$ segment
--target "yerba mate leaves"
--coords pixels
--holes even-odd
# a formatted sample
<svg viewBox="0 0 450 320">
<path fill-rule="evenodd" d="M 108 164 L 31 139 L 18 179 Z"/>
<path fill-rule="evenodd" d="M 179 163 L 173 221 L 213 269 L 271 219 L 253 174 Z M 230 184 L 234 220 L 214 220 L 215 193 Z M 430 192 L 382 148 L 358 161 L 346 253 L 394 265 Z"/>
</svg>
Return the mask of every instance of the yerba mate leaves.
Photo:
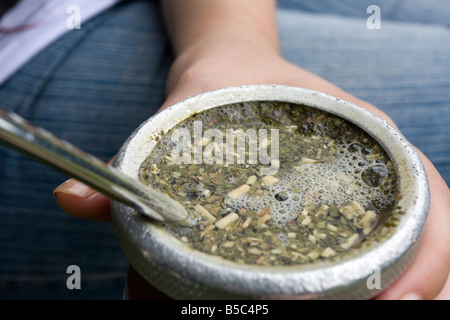
<svg viewBox="0 0 450 320">
<path fill-rule="evenodd" d="M 203 218 L 197 227 L 183 228 L 168 224 L 167 229 L 186 244 L 201 251 L 240 263 L 276 266 L 310 263 L 318 259 L 330 259 L 349 250 L 369 236 L 382 216 L 388 215 L 395 202 L 396 173 L 391 161 L 374 139 L 355 126 L 340 118 L 305 106 L 270 102 L 253 102 L 216 108 L 195 115 L 181 123 L 163 137 L 140 167 L 140 180 L 178 200 L 189 210 L 196 212 Z M 198 163 L 199 158 L 208 161 Z"/>
</svg>

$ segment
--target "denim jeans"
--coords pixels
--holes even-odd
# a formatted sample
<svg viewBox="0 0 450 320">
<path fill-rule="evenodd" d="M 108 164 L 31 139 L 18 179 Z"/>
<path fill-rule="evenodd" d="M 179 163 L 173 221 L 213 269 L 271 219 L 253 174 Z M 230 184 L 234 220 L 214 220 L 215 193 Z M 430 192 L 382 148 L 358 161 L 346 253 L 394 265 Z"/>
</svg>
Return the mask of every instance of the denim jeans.
<svg viewBox="0 0 450 320">
<path fill-rule="evenodd" d="M 449 184 L 450 180 L 450 146 L 447 137 L 450 133 L 450 30 L 445 25 L 449 11 L 442 0 L 428 1 L 346 1 L 280 0 L 277 14 L 282 54 L 290 61 L 321 76 L 360 98 L 372 103 L 390 115 L 407 138 L 430 158 Z M 43 51 L 0 87 L 0 104 L 18 113 L 35 124 L 48 130 L 106 161 L 112 157 L 135 128 L 158 109 L 164 100 L 165 79 L 173 57 L 156 1 L 135 0 L 122 3 L 82 25 L 82 30 L 73 30 Z M 128 263 L 116 242 L 111 225 L 69 217 L 57 207 L 51 191 L 67 177 L 0 145 L 0 299 L 122 299 Z M 68 290 L 66 268 L 77 264 L 81 270 L 81 290 Z M 370 15 L 365 10 L 374 3 L 381 8 L 381 29 L 368 29 L 366 23 Z"/>
</svg>

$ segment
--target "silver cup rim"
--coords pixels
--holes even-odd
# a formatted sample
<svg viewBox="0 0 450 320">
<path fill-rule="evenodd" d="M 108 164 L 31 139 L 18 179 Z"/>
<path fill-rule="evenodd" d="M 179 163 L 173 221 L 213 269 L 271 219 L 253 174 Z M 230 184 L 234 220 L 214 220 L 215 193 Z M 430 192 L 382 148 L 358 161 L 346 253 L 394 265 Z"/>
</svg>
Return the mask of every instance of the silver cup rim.
<svg viewBox="0 0 450 320">
<path fill-rule="evenodd" d="M 241 297 L 272 298 L 370 298 L 393 282 L 407 267 L 417 251 L 429 208 L 429 187 L 424 167 L 417 153 L 405 137 L 387 122 L 363 108 L 347 101 L 313 90 L 295 87 L 275 85 L 249 85 L 221 89 L 207 92 L 188 98 L 167 108 L 150 118 L 137 128 L 124 144 L 119 152 L 114 165 L 133 178 L 137 178 L 137 169 L 156 143 L 156 137 L 167 132 L 176 124 L 194 114 L 218 106 L 253 101 L 277 101 L 307 105 L 339 116 L 361 127 L 384 147 L 397 167 L 399 175 L 401 199 L 399 205 L 404 213 L 398 216 L 398 223 L 393 234 L 383 236 L 379 242 L 363 245 L 344 258 L 329 262 L 315 263 L 293 267 L 264 267 L 240 265 L 193 250 L 170 235 L 161 227 L 150 222 L 132 209 L 112 201 L 112 215 L 118 241 L 128 259 L 144 277 L 151 281 L 150 270 L 155 267 L 189 283 L 210 288 L 222 295 Z M 382 287 L 374 290 L 367 287 L 367 280 L 377 267 L 383 278 Z"/>
</svg>

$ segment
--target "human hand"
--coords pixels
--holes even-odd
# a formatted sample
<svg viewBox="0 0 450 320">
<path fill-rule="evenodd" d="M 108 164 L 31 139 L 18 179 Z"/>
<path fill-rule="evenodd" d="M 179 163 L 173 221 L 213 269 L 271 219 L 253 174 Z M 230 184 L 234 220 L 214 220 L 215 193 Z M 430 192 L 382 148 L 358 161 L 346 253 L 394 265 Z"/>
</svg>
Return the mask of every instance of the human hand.
<svg viewBox="0 0 450 320">
<path fill-rule="evenodd" d="M 359 105 L 391 123 L 395 127 L 393 121 L 383 112 L 372 105 L 353 96 L 321 78 L 286 61 L 276 53 L 260 54 L 254 55 L 254 48 L 242 44 L 240 48 L 236 47 L 232 53 L 225 56 L 220 54 L 225 48 L 208 46 L 202 50 L 202 55 L 206 55 L 206 59 L 183 57 L 176 62 L 169 77 L 168 86 L 168 97 L 164 107 L 191 95 L 224 87 L 248 84 L 278 84 L 302 87 L 324 92 Z M 431 191 L 431 203 L 429 215 L 420 249 L 415 260 L 401 278 L 381 294 L 376 299 L 391 299 L 408 298 L 433 299 L 441 292 L 439 299 L 450 299 L 450 287 L 443 288 L 450 271 L 450 251 L 448 247 L 450 240 L 450 192 L 445 182 L 432 164 L 422 153 L 418 151 L 427 173 Z M 204 52 L 210 50 L 209 54 Z"/>
<path fill-rule="evenodd" d="M 353 96 L 325 80 L 284 60 L 279 54 L 275 15 L 275 0 L 217 0 L 213 2 L 206 0 L 181 1 L 177 0 L 163 0 L 162 5 L 168 30 L 177 57 L 170 71 L 166 88 L 167 98 L 161 109 L 195 94 L 225 87 L 253 84 L 273 84 L 295 86 L 321 91 L 362 106 L 395 126 L 391 119 L 383 112 L 372 105 Z M 449 274 L 450 262 L 450 250 L 447 245 L 450 241 L 450 191 L 442 178 L 428 159 L 420 153 L 421 158 L 425 166 L 431 189 L 431 205 L 422 243 L 416 258 L 405 273 L 389 288 L 379 295 L 378 299 L 394 299 L 419 296 L 423 299 L 434 299 L 442 289 Z M 55 190 L 58 203 L 66 212 L 79 217 L 104 221 L 110 219 L 109 199 L 72 179 Z M 450 291 L 447 287 L 439 297 L 450 299 Z"/>
<path fill-rule="evenodd" d="M 176 61 L 169 75 L 167 89 L 167 99 L 162 108 L 166 107 L 185 98 L 199 93 L 224 87 L 248 84 L 276 84 L 303 87 L 327 93 L 360 105 L 388 121 L 393 123 L 389 117 L 369 103 L 356 98 L 321 78 L 287 62 L 278 55 L 271 53 L 267 55 L 261 54 L 254 56 L 250 53 L 254 49 L 243 44 L 241 48 L 236 48 L 234 54 L 223 55 L 210 53 L 193 60 L 188 57 Z M 450 204 L 449 190 L 442 178 L 428 159 L 420 153 L 421 158 L 425 166 L 430 184 L 431 192 L 431 205 L 422 243 L 416 258 L 403 276 L 390 287 L 377 297 L 377 299 L 390 299 L 419 297 L 423 299 L 434 299 L 442 289 L 449 273 L 450 253 L 448 246 L 450 239 L 449 227 L 450 223 Z M 98 220 L 109 220 L 109 201 L 106 197 L 83 185 L 71 180 L 55 191 L 60 206 L 67 212 L 80 217 Z M 446 291 L 441 297 L 450 297 Z M 218 48 L 210 50 L 220 52 L 222 48 Z"/>
</svg>

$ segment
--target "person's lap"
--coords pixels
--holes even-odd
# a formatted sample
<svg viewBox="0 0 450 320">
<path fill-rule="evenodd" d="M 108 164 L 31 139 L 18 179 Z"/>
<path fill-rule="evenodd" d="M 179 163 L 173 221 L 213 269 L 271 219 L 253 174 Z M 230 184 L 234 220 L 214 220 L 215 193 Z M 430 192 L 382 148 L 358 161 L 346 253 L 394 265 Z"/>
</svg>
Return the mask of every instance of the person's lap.
<svg viewBox="0 0 450 320">
<path fill-rule="evenodd" d="M 3 106 L 11 109 L 35 124 L 52 132 L 88 152 L 106 161 L 113 157 L 121 145 L 136 127 L 157 110 L 164 100 L 165 77 L 172 59 L 156 2 L 144 1 L 129 1 L 82 25 L 81 30 L 75 30 L 56 42 L 22 69 L 16 76 L 0 87 L 0 100 Z M 123 291 L 128 264 L 115 240 L 111 225 L 78 219 L 69 216 L 58 208 L 52 190 L 68 178 L 34 161 L 0 146 L 0 186 L 1 198 L 0 209 L 0 298 L 60 299 L 121 299 Z M 68 290 L 66 286 L 66 268 L 73 263 L 81 268 L 81 290 Z M 39 79 L 41 72 L 47 72 L 45 64 L 55 64 L 51 76 Z M 39 87 L 33 87 L 37 80 L 45 83 Z M 73 44 L 73 51 L 67 51 Z"/>
<path fill-rule="evenodd" d="M 373 104 L 384 111 L 391 117 L 408 140 L 428 156 L 449 185 L 450 181 L 450 145 L 446 137 L 450 134 L 450 61 L 447 54 L 450 49 L 450 30 L 442 25 L 387 21 L 382 21 L 382 27 L 378 31 L 366 28 L 366 20 L 369 16 L 362 12 L 359 18 L 335 15 L 310 14 L 294 10 L 280 9 L 278 15 L 282 55 L 290 61 L 328 80 L 354 95 Z"/>
<path fill-rule="evenodd" d="M 416 23 L 449 25 L 450 8 L 447 0 L 343 0 L 339 1 L 331 0 L 277 0 L 278 8 L 315 14 L 328 14 L 354 18 L 360 19 L 365 17 L 368 7 L 374 5 L 379 7 L 383 21 L 389 21 L 416 22 Z"/>
<path fill-rule="evenodd" d="M 280 9 L 278 15 L 282 53 L 290 61 L 327 79 L 353 94 L 374 104 L 388 113 L 411 141 L 428 155 L 448 181 L 450 181 L 449 147 L 443 139 L 448 127 L 444 122 L 450 118 L 448 109 L 449 61 L 444 53 L 449 49 L 444 40 L 449 35 L 445 28 L 418 25 L 382 23 L 382 30 L 367 30 L 365 10 L 359 18 L 334 17 L 330 15 L 309 14 L 298 10 Z M 11 102 L 14 111 L 106 161 L 113 156 L 131 132 L 143 121 L 157 110 L 163 102 L 165 78 L 172 59 L 157 5 L 149 1 L 135 1 L 115 9 L 79 43 L 76 50 L 67 55 L 28 108 L 24 109 L 20 99 L 16 98 L 18 90 L 27 91 L 21 82 L 12 80 L 0 88 L 0 99 L 5 105 Z M 40 164 L 9 151 L 2 147 L 0 151 L 0 188 L 2 195 L 0 222 L 0 296 L 8 298 L 121 298 L 127 264 L 116 243 L 110 225 L 79 220 L 68 216 L 57 208 L 50 191 L 66 178 Z M 66 289 L 66 267 L 72 264 L 80 265 L 82 273 L 82 290 L 75 292 Z M 44 60 L 38 57 L 20 72 L 25 72 Z M 64 50 L 64 41 L 55 43 Z"/>
</svg>

